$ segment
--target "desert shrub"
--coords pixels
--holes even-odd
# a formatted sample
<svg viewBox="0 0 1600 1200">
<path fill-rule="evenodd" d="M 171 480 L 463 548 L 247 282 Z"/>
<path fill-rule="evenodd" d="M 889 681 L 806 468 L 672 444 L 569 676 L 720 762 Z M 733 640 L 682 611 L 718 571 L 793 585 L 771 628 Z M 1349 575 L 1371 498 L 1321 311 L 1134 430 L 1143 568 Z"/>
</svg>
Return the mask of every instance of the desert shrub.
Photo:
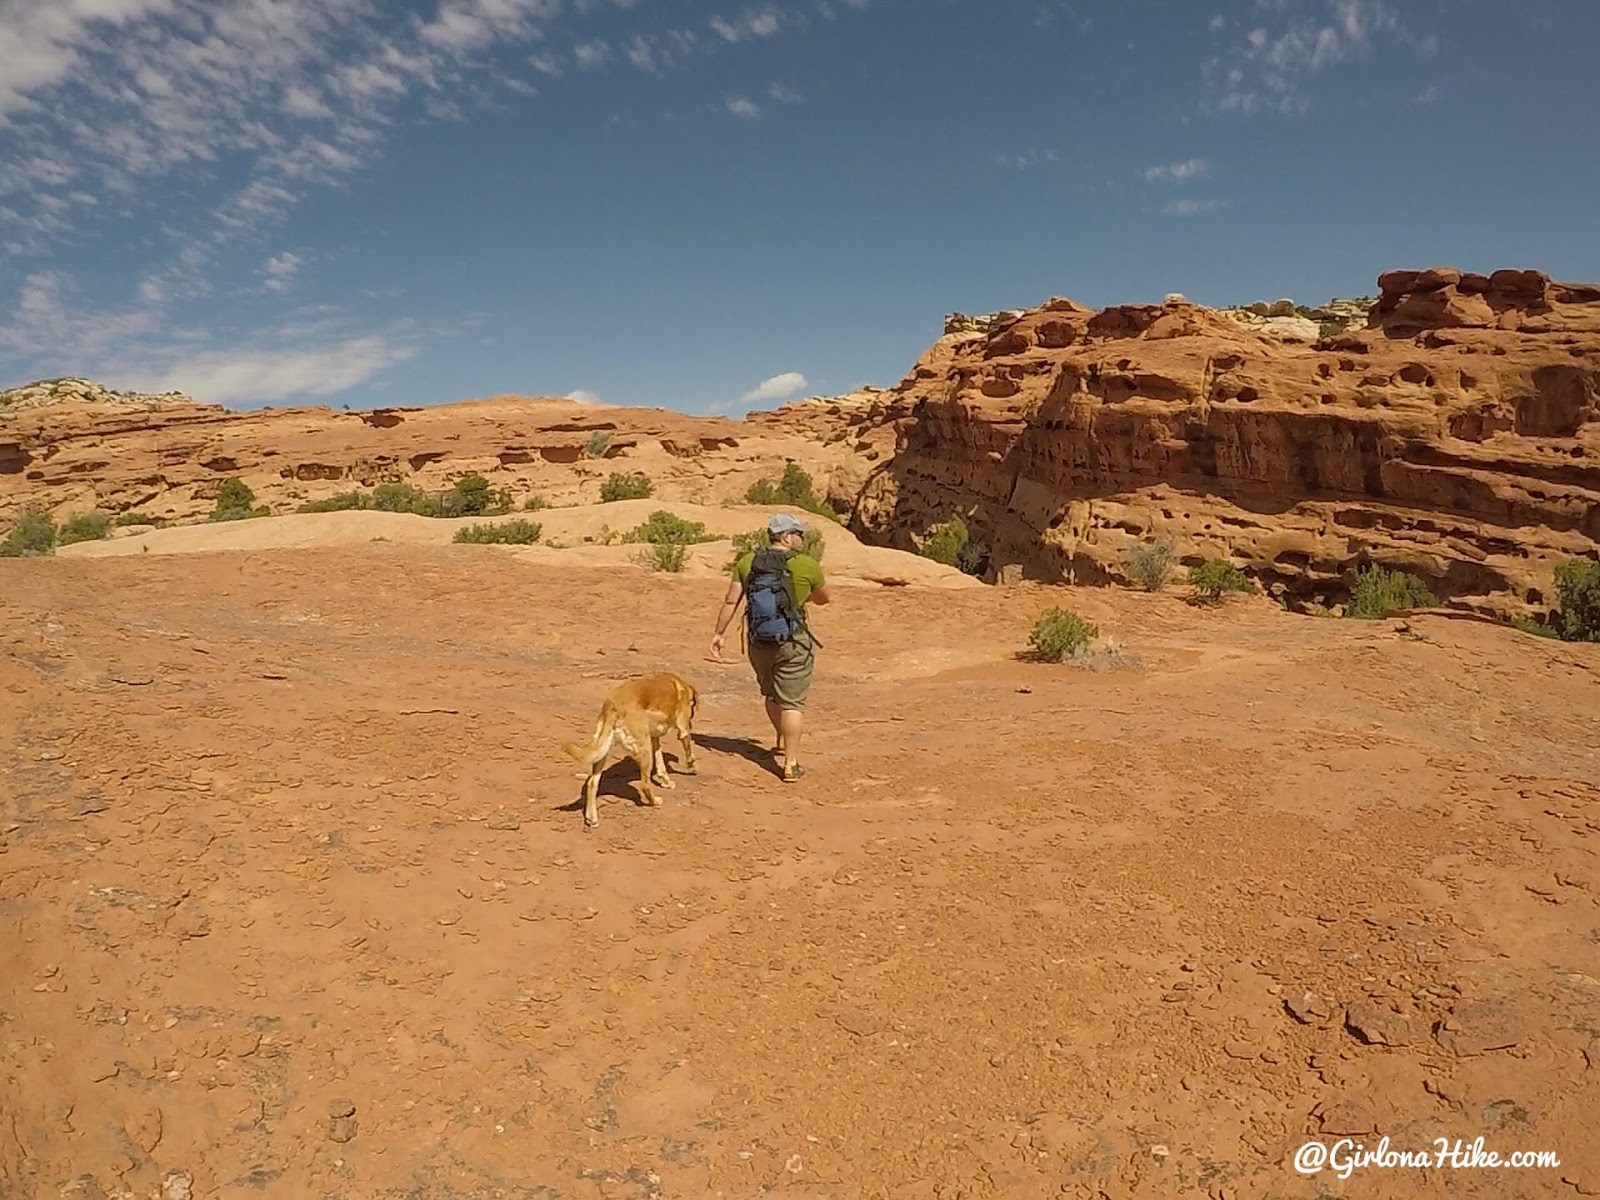
<svg viewBox="0 0 1600 1200">
<path fill-rule="evenodd" d="M 1126 565 L 1129 576 L 1145 590 L 1151 592 L 1159 591 L 1165 585 L 1177 560 L 1176 540 L 1170 536 L 1140 546 L 1129 552 L 1126 558 Z"/>
<path fill-rule="evenodd" d="M 535 494 L 526 498 L 522 506 L 524 511 L 538 511 L 543 510 L 549 507 L 547 500 L 541 495 Z"/>
<path fill-rule="evenodd" d="M 58 545 L 65 545 L 87 541 L 100 540 L 109 536 L 110 519 L 108 514 L 97 511 L 75 515 L 68 519 L 60 528 L 58 536 Z"/>
<path fill-rule="evenodd" d="M 1554 639 L 1560 638 L 1561 632 L 1557 625 L 1541 623 L 1525 616 L 1518 615 L 1511 618 L 1509 622 L 1513 627 L 1522 632 L 1535 636 Z"/>
<path fill-rule="evenodd" d="M 1560 621 L 1558 632 L 1563 640 L 1592 642 L 1600 641 L 1600 562 L 1575 560 L 1557 565 L 1554 573 L 1560 608 Z"/>
<path fill-rule="evenodd" d="M 1053 606 L 1040 614 L 1030 634 L 1029 643 L 1034 656 L 1048 662 L 1064 662 L 1077 655 L 1087 652 L 1098 633 L 1097 627 L 1085 621 L 1074 612 Z"/>
<path fill-rule="evenodd" d="M 746 493 L 747 502 L 755 504 L 796 507 L 838 521 L 838 514 L 815 496 L 813 482 L 809 474 L 796 463 L 788 463 L 776 484 L 764 478 L 751 484 Z"/>
<path fill-rule="evenodd" d="M 1256 590 L 1255 584 L 1236 567 L 1224 559 L 1211 558 L 1189 569 L 1188 582 L 1196 591 L 1198 598 L 1207 603 L 1217 603 L 1225 592 L 1237 592 L 1252 595 Z"/>
<path fill-rule="evenodd" d="M 956 567 L 969 538 L 969 531 L 963 519 L 958 514 L 946 522 L 933 528 L 918 549 L 922 556 L 952 567 Z"/>
<path fill-rule="evenodd" d="M 513 502 L 508 489 L 491 490 L 490 482 L 480 474 L 473 473 L 457 479 L 451 488 L 438 497 L 435 516 L 448 517 L 499 515 L 510 511 Z"/>
<path fill-rule="evenodd" d="M 717 535 L 708 534 L 703 522 L 685 520 L 666 510 L 655 510 L 648 519 L 620 537 L 623 543 L 640 543 L 689 545 L 718 540 Z"/>
<path fill-rule="evenodd" d="M 643 472 L 634 472 L 628 474 L 614 473 L 605 480 L 600 489 L 600 498 L 602 502 L 609 502 L 647 498 L 653 494 L 653 483 Z"/>
<path fill-rule="evenodd" d="M 614 432 L 610 430 L 596 430 L 587 440 L 584 447 L 584 454 L 590 458 L 603 458 L 610 445 Z"/>
<path fill-rule="evenodd" d="M 412 485 L 399 482 L 386 482 L 373 488 L 370 499 L 371 508 L 378 511 L 395 512 L 434 517 L 442 515 L 439 502 L 433 497 Z"/>
<path fill-rule="evenodd" d="M 348 491 L 321 499 L 303 503 L 295 510 L 300 513 L 307 513 L 358 510 L 366 510 L 373 507 L 370 495 L 356 491 Z"/>
<path fill-rule="evenodd" d="M 452 539 L 454 543 L 492 544 L 531 544 L 537 541 L 541 532 L 541 524 L 521 518 L 516 518 L 505 522 L 475 523 L 457 530 Z"/>
<path fill-rule="evenodd" d="M 650 570 L 677 573 L 683 571 L 687 557 L 687 544 L 682 542 L 650 542 L 635 555 L 634 561 Z"/>
<path fill-rule="evenodd" d="M 145 525 L 162 526 L 166 524 L 166 519 L 135 511 L 120 513 L 110 521 L 113 526 L 120 527 L 132 525 Z"/>
<path fill-rule="evenodd" d="M 1364 619 L 1379 619 L 1393 612 L 1403 612 L 1413 608 L 1427 607 L 1436 603 L 1435 597 L 1421 580 L 1405 572 L 1373 565 L 1368 568 L 1358 570 L 1350 599 L 1345 608 L 1345 617 Z"/>
<path fill-rule="evenodd" d="M 256 506 L 253 490 L 239 478 L 235 477 L 226 480 L 220 485 L 213 510 L 208 519 L 215 522 L 264 517 L 271 513 L 267 506 Z"/>
<path fill-rule="evenodd" d="M 31 510 L 24 513 L 0 543 L 0 557 L 35 557 L 53 554 L 58 543 L 58 532 L 52 517 L 41 511 Z"/>
<path fill-rule="evenodd" d="M 990 562 L 990 549 L 985 541 L 969 538 L 957 553 L 955 564 L 958 570 L 968 575 L 981 578 L 987 570 Z"/>
<path fill-rule="evenodd" d="M 770 538 L 767 529 L 763 527 L 745 534 L 737 535 L 732 539 L 734 548 L 730 566 L 746 553 L 754 552 L 770 544 Z M 803 536 L 800 552 L 808 555 L 820 563 L 825 549 L 825 540 L 819 530 L 813 528 L 807 530 Z"/>
</svg>

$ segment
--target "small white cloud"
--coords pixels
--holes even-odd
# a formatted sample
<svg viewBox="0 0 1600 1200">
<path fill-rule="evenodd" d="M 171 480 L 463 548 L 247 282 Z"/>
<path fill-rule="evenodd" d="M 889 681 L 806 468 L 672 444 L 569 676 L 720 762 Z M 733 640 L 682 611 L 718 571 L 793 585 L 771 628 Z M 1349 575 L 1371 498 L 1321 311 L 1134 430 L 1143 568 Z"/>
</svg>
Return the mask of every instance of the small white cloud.
<svg viewBox="0 0 1600 1200">
<path fill-rule="evenodd" d="M 1151 166 L 1144 171 L 1144 179 L 1153 182 L 1180 181 L 1197 177 L 1211 171 L 1211 165 L 1206 159 L 1197 157 L 1180 162 Z"/>
<path fill-rule="evenodd" d="M 107 375 L 126 381 L 128 386 L 154 393 L 178 390 L 200 399 L 224 403 L 280 400 L 297 395 L 332 395 L 361 383 L 383 370 L 415 355 L 415 347 L 392 344 L 380 336 L 367 336 L 319 348 L 286 347 L 271 350 L 243 347 L 180 356 L 162 368 L 108 365 L 104 370 Z"/>
<path fill-rule="evenodd" d="M 750 403 L 791 398 L 807 386 L 807 381 L 803 374 L 796 372 L 786 372 L 769 378 L 763 381 L 755 388 L 743 395 L 742 400 Z"/>
<path fill-rule="evenodd" d="M 566 394 L 563 398 L 582 404 L 598 404 L 603 403 L 598 395 L 590 391 L 582 389 L 578 389 Z"/>
<path fill-rule="evenodd" d="M 1215 210 L 1223 205 L 1223 201 L 1213 199 L 1202 201 L 1187 198 L 1172 202 L 1164 206 L 1164 211 L 1172 215 L 1183 216 L 1192 216 Z"/>
<path fill-rule="evenodd" d="M 744 97 L 731 97 L 727 102 L 727 108 L 730 113 L 745 119 L 756 119 L 760 117 L 761 109 L 755 103 Z"/>
<path fill-rule="evenodd" d="M 288 290 L 304 261 L 300 256 L 290 252 L 284 252 L 266 261 L 260 270 L 265 281 L 263 286 L 269 291 L 282 292 Z"/>
</svg>

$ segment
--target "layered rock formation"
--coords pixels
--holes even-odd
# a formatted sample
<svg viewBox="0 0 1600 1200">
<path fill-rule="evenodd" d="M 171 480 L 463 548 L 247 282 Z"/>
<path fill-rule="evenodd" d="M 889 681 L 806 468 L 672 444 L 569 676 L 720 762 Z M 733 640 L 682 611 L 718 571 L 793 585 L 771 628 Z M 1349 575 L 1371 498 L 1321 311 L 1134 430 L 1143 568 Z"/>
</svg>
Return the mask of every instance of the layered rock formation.
<svg viewBox="0 0 1600 1200">
<path fill-rule="evenodd" d="M 644 472 L 660 498 L 712 504 L 742 499 L 752 481 L 779 476 L 787 462 L 804 459 L 820 491 L 827 489 L 830 462 L 849 458 L 842 450 L 832 454 L 801 434 L 771 428 L 755 430 L 728 419 L 691 417 L 661 410 L 599 406 L 552 398 L 505 397 L 425 407 L 340 412 L 317 406 L 240 413 L 177 396 L 139 404 L 92 386 L 51 400 L 0 407 L 0 528 L 29 507 L 42 507 L 58 517 L 95 509 L 112 514 L 136 512 L 177 522 L 209 513 L 222 481 L 241 478 L 274 513 L 292 512 L 302 502 L 387 482 L 402 482 L 437 493 L 465 474 L 480 473 L 518 502 L 537 493 L 551 504 L 592 503 L 610 474 Z M 35 397 L 46 388 L 32 385 L 19 391 Z"/>
<path fill-rule="evenodd" d="M 848 447 L 860 455 L 856 528 L 906 548 L 956 512 L 990 544 L 992 571 L 1010 566 L 1031 577 L 1089 582 L 1126 578 L 1126 554 L 1151 538 L 1175 537 L 1185 562 L 1228 556 L 1290 602 L 1337 603 L 1347 595 L 1357 565 L 1373 561 L 1418 574 L 1442 600 L 1490 612 L 1543 608 L 1549 601 L 1552 568 L 1562 558 L 1597 556 L 1600 532 L 1600 287 L 1558 283 L 1535 271 L 1501 271 L 1484 276 L 1440 269 L 1385 273 L 1363 328 L 1305 343 L 1269 335 L 1175 296 L 1162 305 L 1122 305 L 1094 311 L 1062 298 L 1029 310 L 955 322 L 890 392 L 808 403 L 749 418 Z"/>
</svg>

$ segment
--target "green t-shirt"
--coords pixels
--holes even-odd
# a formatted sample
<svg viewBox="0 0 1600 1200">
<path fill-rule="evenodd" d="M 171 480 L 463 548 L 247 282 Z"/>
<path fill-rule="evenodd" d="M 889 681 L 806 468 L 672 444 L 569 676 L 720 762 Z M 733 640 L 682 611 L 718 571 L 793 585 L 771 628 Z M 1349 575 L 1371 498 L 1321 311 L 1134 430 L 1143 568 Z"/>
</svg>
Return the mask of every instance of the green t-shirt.
<svg viewBox="0 0 1600 1200">
<path fill-rule="evenodd" d="M 787 567 L 792 583 L 796 604 L 803 610 L 811 592 L 826 585 L 820 564 L 815 558 L 797 551 L 788 558 Z M 732 575 L 742 585 L 747 582 L 753 562 L 754 551 L 743 554 L 732 567 Z"/>
</svg>

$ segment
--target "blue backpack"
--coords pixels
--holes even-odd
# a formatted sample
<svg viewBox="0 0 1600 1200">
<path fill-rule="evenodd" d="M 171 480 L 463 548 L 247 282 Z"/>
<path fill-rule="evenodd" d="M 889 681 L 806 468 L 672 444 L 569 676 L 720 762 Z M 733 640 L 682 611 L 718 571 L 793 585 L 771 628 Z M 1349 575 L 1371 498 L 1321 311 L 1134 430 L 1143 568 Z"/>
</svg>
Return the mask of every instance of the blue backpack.
<svg viewBox="0 0 1600 1200">
<path fill-rule="evenodd" d="M 804 625 L 803 618 L 795 602 L 792 583 L 787 567 L 791 551 L 768 547 L 755 552 L 745 587 L 747 599 L 747 633 L 750 642 L 769 644 L 789 642 Z"/>
</svg>

